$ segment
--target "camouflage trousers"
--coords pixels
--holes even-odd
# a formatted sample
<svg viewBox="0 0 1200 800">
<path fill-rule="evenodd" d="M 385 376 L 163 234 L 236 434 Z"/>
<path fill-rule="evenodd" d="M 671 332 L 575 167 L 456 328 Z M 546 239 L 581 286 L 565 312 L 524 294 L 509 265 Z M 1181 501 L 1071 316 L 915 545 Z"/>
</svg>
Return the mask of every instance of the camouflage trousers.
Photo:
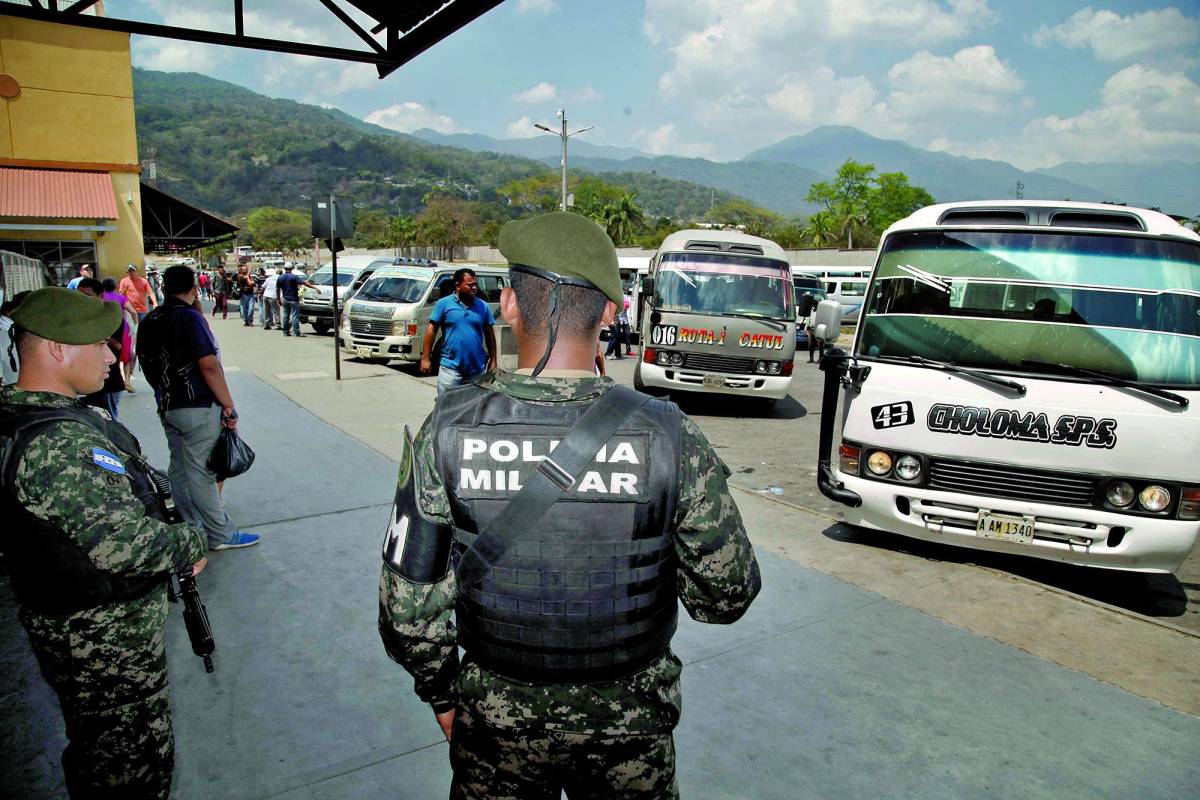
<svg viewBox="0 0 1200 800">
<path fill-rule="evenodd" d="M 450 757 L 454 775 L 450 798 L 461 800 L 559 800 L 563 790 L 571 800 L 670 800 L 679 798 L 675 775 L 675 753 L 672 733 L 605 737 L 573 733 L 528 731 L 488 726 L 460 706 L 457 711 L 450 743 Z"/>
<path fill-rule="evenodd" d="M 69 743 L 62 758 L 66 784 L 70 798 L 148 800 L 167 800 L 171 788 L 174 749 L 168 693 L 165 689 L 150 698 L 127 705 L 96 712 L 82 712 L 63 709 Z"/>
</svg>

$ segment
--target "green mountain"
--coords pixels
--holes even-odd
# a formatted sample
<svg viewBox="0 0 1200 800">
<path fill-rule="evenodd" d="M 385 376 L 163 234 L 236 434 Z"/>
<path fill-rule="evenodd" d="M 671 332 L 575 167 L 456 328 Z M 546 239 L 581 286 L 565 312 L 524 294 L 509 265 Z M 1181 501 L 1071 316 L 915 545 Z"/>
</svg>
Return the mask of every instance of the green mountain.
<svg viewBox="0 0 1200 800">
<path fill-rule="evenodd" d="M 426 128 L 413 131 L 412 136 L 436 144 L 458 147 L 474 151 L 488 151 L 544 160 L 550 159 L 558 165 L 561 151 L 561 139 L 547 134 L 515 139 L 498 139 L 480 134 L 444 134 Z M 573 161 L 576 156 L 616 159 L 621 160 L 649 156 L 637 149 L 593 144 L 581 136 L 570 140 L 569 158 Z"/>
<path fill-rule="evenodd" d="M 874 165 L 879 172 L 904 172 L 912 184 L 925 188 L 940 202 L 969 200 L 1013 198 L 1020 182 L 1024 197 L 1031 199 L 1067 199 L 1081 201 L 1101 201 L 1119 199 L 1107 191 L 1044 173 L 1023 171 L 1005 162 L 961 157 L 922 149 L 899 141 L 878 139 L 850 126 L 824 126 L 750 153 L 739 164 L 755 162 L 792 164 L 831 176 L 847 158 Z"/>
<path fill-rule="evenodd" d="M 508 182 L 552 171 L 542 162 L 515 156 L 436 145 L 359 120 L 337 110 L 266 97 L 239 86 L 194 73 L 171 73 L 134 69 L 134 92 L 139 144 L 144 159 L 153 148 L 160 188 L 195 204 L 230 216 L 263 205 L 291 208 L 308 207 L 301 195 L 349 194 L 359 204 L 393 213 L 412 214 L 421 210 L 423 197 L 433 189 L 444 189 L 467 199 L 504 203 L 495 190 Z M 701 215 L 709 205 L 712 189 L 659 177 L 639 175 L 605 180 L 636 192 L 648 216 L 687 217 Z"/>
</svg>

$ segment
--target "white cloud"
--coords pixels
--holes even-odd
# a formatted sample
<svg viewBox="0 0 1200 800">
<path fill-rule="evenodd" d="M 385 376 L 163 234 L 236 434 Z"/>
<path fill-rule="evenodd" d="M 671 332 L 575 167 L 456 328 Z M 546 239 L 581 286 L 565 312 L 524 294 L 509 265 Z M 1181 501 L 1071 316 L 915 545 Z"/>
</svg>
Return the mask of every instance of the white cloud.
<svg viewBox="0 0 1200 800">
<path fill-rule="evenodd" d="M 1200 160 L 1200 86 L 1182 73 L 1166 73 L 1135 63 L 1111 76 L 1102 89 L 1100 106 L 1070 117 L 1051 115 L 1035 119 L 1026 126 L 1019 136 L 973 143 L 942 140 L 936 143 L 942 148 L 958 154 L 1007 160 L 1023 168 L 1050 166 L 1066 161 L 1099 162 L 1142 162 L 1173 158 L 1192 161 Z"/>
<path fill-rule="evenodd" d="M 888 80 L 892 88 L 888 103 L 891 108 L 908 118 L 919 118 L 930 112 L 948 110 L 995 114 L 1011 106 L 1009 96 L 1023 88 L 1024 83 L 1009 66 L 999 59 L 991 45 L 980 45 L 960 50 L 951 57 L 936 56 L 926 51 L 918 52 L 908 59 L 894 65 L 888 72 Z"/>
<path fill-rule="evenodd" d="M 669 123 L 650 130 L 638 130 L 632 136 L 642 150 L 654 154 L 666 154 L 693 157 L 706 157 L 711 156 L 714 148 L 711 143 L 690 143 L 682 141 L 674 124 Z"/>
<path fill-rule="evenodd" d="M 558 91 L 555 85 L 547 82 L 542 82 L 522 92 L 516 94 L 512 97 L 516 102 L 524 104 L 536 104 L 552 102 L 558 98 Z"/>
<path fill-rule="evenodd" d="M 523 116 L 512 122 L 505 128 L 505 134 L 506 138 L 529 138 L 534 134 L 533 121 L 529 116 Z"/>
<path fill-rule="evenodd" d="M 728 147 L 745 146 L 796 133 L 796 124 L 851 123 L 880 135 L 899 135 L 914 127 L 929 127 L 939 121 L 910 119 L 866 75 L 838 73 L 832 65 L 844 63 L 848 47 L 905 47 L 909 53 L 923 46 L 952 41 L 991 23 L 997 17 L 984 0 L 648 0 L 642 30 L 669 60 L 657 83 L 663 113 L 678 122 L 682 117 Z M 932 79 L 919 85 L 919 73 L 900 70 L 890 88 L 897 102 L 905 101 L 904 92 L 930 99 Z M 1001 74 L 1007 69 L 990 49 L 977 55 L 969 48 L 958 58 L 976 72 L 988 67 Z M 941 69 L 959 69 L 963 64 L 925 54 L 930 64 Z M 972 77 L 972 82 L 986 82 L 982 75 Z"/>
<path fill-rule="evenodd" d="M 428 128 L 443 134 L 467 132 L 458 127 L 453 118 L 435 113 L 416 101 L 409 101 L 373 111 L 365 117 L 365 121 L 397 131 L 408 133 L 423 128 Z"/>
<path fill-rule="evenodd" d="M 1090 48 L 1099 61 L 1123 61 L 1147 55 L 1194 47 L 1200 40 L 1200 17 L 1187 17 L 1177 8 L 1156 9 L 1124 16 L 1108 10 L 1098 10 L 1088 7 L 1076 12 L 1064 22 L 1053 27 L 1043 26 L 1030 37 L 1033 44 L 1043 48 L 1055 42 L 1071 49 Z"/>
<path fill-rule="evenodd" d="M 579 103 L 584 103 L 595 102 L 603 99 L 603 95 L 593 87 L 587 86 L 581 89 L 565 93 L 564 99 L 568 102 Z"/>
<path fill-rule="evenodd" d="M 517 4 L 517 9 L 518 13 L 542 13 L 546 14 L 557 10 L 558 6 L 556 0 L 520 0 Z"/>
</svg>

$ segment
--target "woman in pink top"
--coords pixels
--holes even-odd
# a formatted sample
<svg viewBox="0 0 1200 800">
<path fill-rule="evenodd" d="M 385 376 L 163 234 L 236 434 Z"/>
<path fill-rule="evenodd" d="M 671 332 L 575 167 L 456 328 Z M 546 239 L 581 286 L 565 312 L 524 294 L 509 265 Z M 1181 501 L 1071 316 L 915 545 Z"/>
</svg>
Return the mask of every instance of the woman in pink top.
<svg viewBox="0 0 1200 800">
<path fill-rule="evenodd" d="M 103 280 L 104 291 L 102 300 L 117 302 L 122 308 L 123 327 L 121 335 L 121 352 L 119 358 L 122 368 L 126 390 L 130 392 L 134 391 L 131 380 L 134 361 L 134 349 L 132 333 L 134 322 L 133 314 L 126 297 L 117 291 L 117 285 L 114 279 L 110 277 Z"/>
</svg>

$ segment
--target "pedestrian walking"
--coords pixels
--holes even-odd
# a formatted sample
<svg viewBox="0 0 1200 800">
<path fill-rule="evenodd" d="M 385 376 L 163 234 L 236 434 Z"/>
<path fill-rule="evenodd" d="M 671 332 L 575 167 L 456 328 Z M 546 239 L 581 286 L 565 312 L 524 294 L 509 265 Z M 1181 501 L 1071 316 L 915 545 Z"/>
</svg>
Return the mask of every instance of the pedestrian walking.
<svg viewBox="0 0 1200 800">
<path fill-rule="evenodd" d="M 224 266 L 219 266 L 212 280 L 212 290 L 214 299 L 211 314 L 214 319 L 218 310 L 222 313 L 223 319 L 227 319 L 228 313 L 228 301 L 231 279 L 226 272 Z"/>
<path fill-rule="evenodd" d="M 183 518 L 201 528 L 207 536 L 209 549 L 220 550 L 250 546 L 257 543 L 260 536 L 238 530 L 225 510 L 219 494 L 216 476 L 206 464 L 223 427 L 236 431 L 238 416 L 218 355 L 217 345 L 207 322 L 194 305 L 198 296 L 193 270 L 181 265 L 168 268 L 164 274 L 165 303 L 146 318 L 139 329 L 137 343 L 146 377 L 154 389 L 160 419 L 170 451 L 169 476 Z"/>
<path fill-rule="evenodd" d="M 121 336 L 121 350 L 119 359 L 125 390 L 131 393 L 135 392 L 132 380 L 132 374 L 136 359 L 134 347 L 135 316 L 125 296 L 117 292 L 117 283 L 113 278 L 107 277 L 102 281 L 103 292 L 100 298 L 107 302 L 115 302 L 121 307 L 124 324 Z"/>
<path fill-rule="evenodd" d="M 163 295 L 161 289 L 161 275 L 156 267 L 148 267 L 146 273 L 146 279 L 155 301 L 155 305 L 163 303 Z"/>
<path fill-rule="evenodd" d="M 261 318 L 264 330 L 271 330 L 274 325 L 278 324 L 282 327 L 281 311 L 279 307 L 277 287 L 279 276 L 275 269 L 267 270 L 267 275 L 262 284 L 263 308 Z"/>
<path fill-rule="evenodd" d="M 243 265 L 238 268 L 238 273 L 235 280 L 240 306 L 241 317 L 245 326 L 253 326 L 253 318 L 255 299 L 256 282 L 250 273 L 248 265 Z"/>
<path fill-rule="evenodd" d="M 156 307 L 157 303 L 148 281 L 137 274 L 137 267 L 130 263 L 127 267 L 127 273 L 118 286 L 118 291 L 127 298 L 137 318 L 139 324 L 146 316 L 150 308 Z"/>
<path fill-rule="evenodd" d="M 210 290 L 210 279 L 207 271 L 201 271 L 198 276 L 197 280 L 200 296 L 204 299 L 210 299 L 211 295 Z"/>
<path fill-rule="evenodd" d="M 152 474 L 132 433 L 76 399 L 99 388 L 114 357 L 106 342 L 122 319 L 119 307 L 59 287 L 32 291 L 14 312 L 22 369 L 17 385 L 0 388 L 0 435 L 4 443 L 0 475 L 0 502 L 4 519 L 3 548 L 20 616 L 44 678 L 59 697 L 68 744 L 61 758 L 67 791 L 71 798 L 168 798 L 175 754 L 163 640 L 167 615 L 166 575 L 188 569 L 196 576 L 206 566 L 204 536 L 188 523 L 164 523 Z"/>
<path fill-rule="evenodd" d="M 318 287 L 303 277 L 294 273 L 294 263 L 290 262 L 285 262 L 283 275 L 278 278 L 276 285 L 276 290 L 282 302 L 283 309 L 282 328 L 284 336 L 292 336 L 301 337 L 299 317 L 299 291 L 301 286 L 317 289 Z"/>
<path fill-rule="evenodd" d="M 695 620 L 729 624 L 741 617 L 761 588 L 759 568 L 726 481 L 729 471 L 695 425 L 672 403 L 628 390 L 592 373 L 601 320 L 622 300 L 616 250 L 602 228 L 578 214 L 556 212 L 504 226 L 498 247 L 509 263 L 511 285 L 501 292 L 501 309 L 518 342 L 518 371 L 498 372 L 438 396 L 432 413 L 402 455 L 396 500 L 384 546 L 380 588 L 380 629 L 386 652 L 413 676 L 417 696 L 430 705 L 450 746 L 454 798 L 557 798 L 564 788 L 570 797 L 677 798 L 672 730 L 680 717 L 680 661 L 670 649 L 679 600 Z"/>
<path fill-rule="evenodd" d="M 422 374 L 429 374 L 432 370 L 430 352 L 436 333 L 441 329 L 442 341 L 437 386 L 439 395 L 448 388 L 471 382 L 484 373 L 495 369 L 496 359 L 495 319 L 488 304 L 477 298 L 478 286 L 474 271 L 466 267 L 456 270 L 453 276 L 455 291 L 439 300 L 434 307 L 424 336 L 419 369 Z"/>
</svg>

